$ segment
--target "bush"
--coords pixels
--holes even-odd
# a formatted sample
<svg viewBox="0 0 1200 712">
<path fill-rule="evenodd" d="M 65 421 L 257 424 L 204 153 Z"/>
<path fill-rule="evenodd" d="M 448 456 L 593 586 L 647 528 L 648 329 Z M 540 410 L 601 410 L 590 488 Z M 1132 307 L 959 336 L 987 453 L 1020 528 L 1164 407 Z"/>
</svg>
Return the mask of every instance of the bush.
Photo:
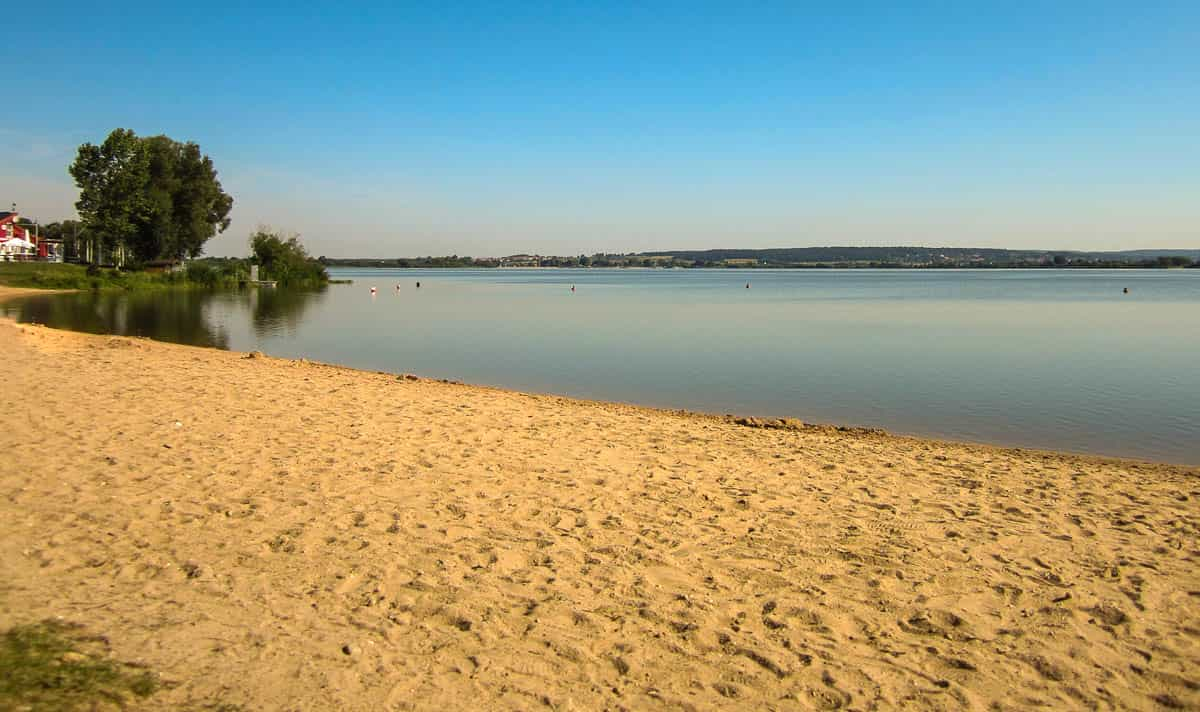
<svg viewBox="0 0 1200 712">
<path fill-rule="evenodd" d="M 262 278 L 277 280 L 281 286 L 311 286 L 327 284 L 330 280 L 326 267 L 317 260 L 310 257 L 296 235 L 291 235 L 285 239 L 281 233 L 261 226 L 250 238 L 251 247 L 254 261 L 260 265 L 263 273 Z"/>
<path fill-rule="evenodd" d="M 186 278 L 188 282 L 207 287 L 216 287 L 220 280 L 220 277 L 215 269 L 204 263 L 191 262 L 187 265 L 186 272 Z"/>
</svg>

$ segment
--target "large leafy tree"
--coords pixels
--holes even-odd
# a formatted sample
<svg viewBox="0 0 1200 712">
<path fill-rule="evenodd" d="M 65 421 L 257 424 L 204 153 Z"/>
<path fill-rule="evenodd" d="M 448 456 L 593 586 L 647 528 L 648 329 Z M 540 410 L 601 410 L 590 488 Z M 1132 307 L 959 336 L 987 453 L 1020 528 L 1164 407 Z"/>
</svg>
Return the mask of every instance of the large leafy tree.
<svg viewBox="0 0 1200 712">
<path fill-rule="evenodd" d="M 100 146 L 87 143 L 79 147 L 76 159 L 69 169 L 80 189 L 80 197 L 76 204 L 82 222 L 106 250 L 112 251 L 132 240 L 146 214 L 144 189 L 147 181 L 147 164 L 146 155 L 137 136 L 131 130 L 115 129 Z"/>
<path fill-rule="evenodd" d="M 99 147 L 89 143 L 80 146 L 76 159 L 69 169 L 80 189 L 80 198 L 76 205 L 84 227 L 102 240 L 106 249 L 125 248 L 138 260 L 195 257 L 202 253 L 205 242 L 229 226 L 233 199 L 223 191 L 212 162 L 194 142 L 181 143 L 166 136 L 139 137 L 128 129 L 115 129 Z"/>
</svg>

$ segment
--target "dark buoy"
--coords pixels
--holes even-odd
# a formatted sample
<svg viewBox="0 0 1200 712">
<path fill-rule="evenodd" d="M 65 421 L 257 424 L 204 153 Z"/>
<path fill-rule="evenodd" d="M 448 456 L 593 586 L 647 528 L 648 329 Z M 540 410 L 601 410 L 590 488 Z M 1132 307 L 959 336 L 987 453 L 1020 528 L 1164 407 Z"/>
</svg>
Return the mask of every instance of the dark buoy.
<svg viewBox="0 0 1200 712">
<path fill-rule="evenodd" d="M 421 284 L 418 280 L 416 283 L 416 288 L 420 288 Z"/>
<path fill-rule="evenodd" d="M 750 288 L 750 284 L 751 283 L 747 282 L 745 288 L 748 289 Z"/>
<path fill-rule="evenodd" d="M 1123 289 L 1123 293 L 1128 294 L 1129 292 L 1128 286 Z"/>
<path fill-rule="evenodd" d="M 576 285 L 572 285 L 570 290 L 571 292 L 575 292 L 576 291 L 575 286 Z"/>
</svg>

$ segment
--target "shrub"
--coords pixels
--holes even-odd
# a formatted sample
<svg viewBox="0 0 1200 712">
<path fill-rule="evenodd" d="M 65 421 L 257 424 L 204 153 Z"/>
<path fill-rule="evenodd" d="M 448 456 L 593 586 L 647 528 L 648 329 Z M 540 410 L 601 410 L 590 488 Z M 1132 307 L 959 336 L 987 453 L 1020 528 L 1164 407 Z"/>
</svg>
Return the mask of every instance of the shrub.
<svg viewBox="0 0 1200 712">
<path fill-rule="evenodd" d="M 208 287 L 215 287 L 220 280 L 219 276 L 216 270 L 204 263 L 190 262 L 186 268 L 186 280 L 192 283 Z"/>
<path fill-rule="evenodd" d="M 277 280 L 281 286 L 308 286 L 328 284 L 329 278 L 327 270 L 319 261 L 310 257 L 296 235 L 289 236 L 285 239 L 281 233 L 261 226 L 250 238 L 253 258 L 262 268 L 263 278 Z"/>
</svg>

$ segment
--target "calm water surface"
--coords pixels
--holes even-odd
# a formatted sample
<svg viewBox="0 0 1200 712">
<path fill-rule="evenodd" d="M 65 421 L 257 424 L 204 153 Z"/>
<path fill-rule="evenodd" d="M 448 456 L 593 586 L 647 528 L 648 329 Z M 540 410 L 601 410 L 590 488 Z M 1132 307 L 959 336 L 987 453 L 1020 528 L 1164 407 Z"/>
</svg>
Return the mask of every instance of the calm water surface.
<svg viewBox="0 0 1200 712">
<path fill-rule="evenodd" d="M 335 270 L 335 277 L 355 281 L 313 293 L 274 291 L 48 295 L 5 304 L 0 310 L 21 320 L 102 333 L 118 333 L 400 372 L 528 390 L 708 411 L 797 417 L 805 420 L 878 426 L 897 432 L 1200 464 L 1200 270 L 1054 271 L 720 270 Z"/>
</svg>

